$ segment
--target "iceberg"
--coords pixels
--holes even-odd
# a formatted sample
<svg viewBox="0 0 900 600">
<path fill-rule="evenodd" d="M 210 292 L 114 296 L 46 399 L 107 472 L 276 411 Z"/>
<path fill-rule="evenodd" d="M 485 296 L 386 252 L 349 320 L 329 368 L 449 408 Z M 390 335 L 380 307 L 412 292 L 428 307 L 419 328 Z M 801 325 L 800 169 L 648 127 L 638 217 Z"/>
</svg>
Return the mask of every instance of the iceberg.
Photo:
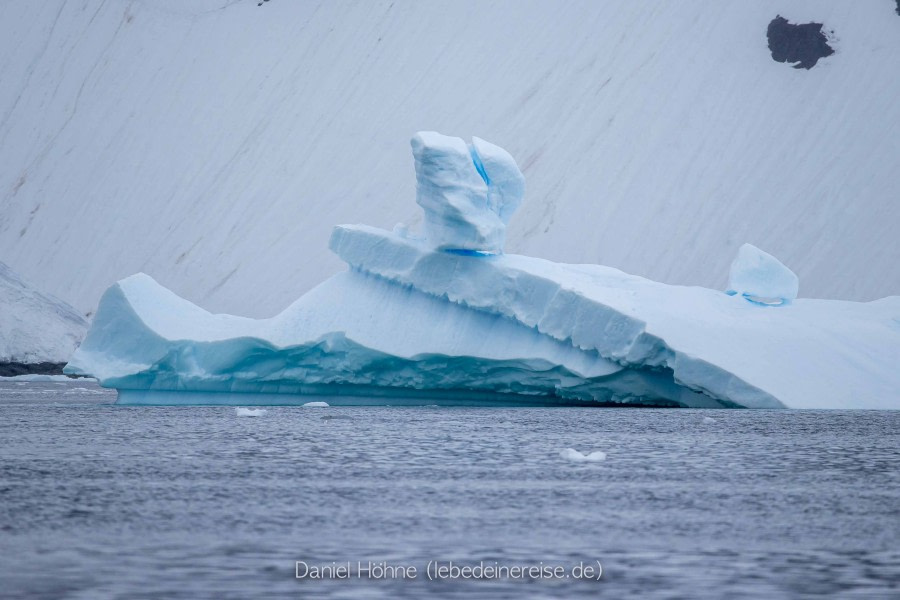
<svg viewBox="0 0 900 600">
<path fill-rule="evenodd" d="M 256 417 L 265 415 L 267 411 L 264 409 L 251 409 L 240 407 L 236 407 L 235 412 L 236 416 L 241 417 Z"/>
<path fill-rule="evenodd" d="M 102 297 L 91 329 L 64 372 L 97 377 L 102 386 L 117 388 L 120 403 L 165 404 L 301 405 L 326 401 L 330 405 L 559 405 L 723 408 L 897 408 L 900 373 L 895 364 L 900 348 L 900 296 L 864 303 L 796 298 L 796 276 L 774 258 L 750 246 L 743 247 L 732 269 L 732 295 L 708 288 L 666 285 L 599 265 L 574 265 L 503 253 L 506 225 L 524 195 L 524 179 L 510 154 L 478 138 L 469 143 L 428 131 L 413 137 L 418 201 L 426 213 L 424 237 L 415 236 L 402 226 L 389 231 L 363 225 L 336 226 L 329 246 L 350 268 L 329 278 L 274 317 L 260 320 L 210 313 L 171 292 L 141 273 L 113 284 Z M 776 308 L 746 301 L 748 297 L 785 300 Z"/>
</svg>

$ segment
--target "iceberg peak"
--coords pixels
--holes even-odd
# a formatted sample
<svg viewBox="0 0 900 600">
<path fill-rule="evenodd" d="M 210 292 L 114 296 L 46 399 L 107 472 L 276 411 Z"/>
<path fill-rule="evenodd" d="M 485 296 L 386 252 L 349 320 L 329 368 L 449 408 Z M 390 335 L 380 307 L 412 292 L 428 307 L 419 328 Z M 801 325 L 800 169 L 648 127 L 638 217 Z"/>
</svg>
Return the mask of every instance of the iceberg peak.
<svg viewBox="0 0 900 600">
<path fill-rule="evenodd" d="M 739 295 L 754 303 L 772 306 L 788 304 L 797 298 L 799 283 L 797 275 L 790 269 L 773 256 L 746 242 L 740 247 L 736 256 L 731 265 L 727 293 L 733 295 Z"/>
<path fill-rule="evenodd" d="M 439 250 L 458 250 L 499 254 L 503 252 L 507 225 L 512 214 L 521 203 L 524 196 L 525 187 L 524 178 L 512 156 L 502 148 L 475 136 L 469 145 L 460 138 L 428 131 L 417 133 L 411 140 L 417 180 L 417 203 L 425 210 L 425 232 L 430 245 Z"/>
</svg>

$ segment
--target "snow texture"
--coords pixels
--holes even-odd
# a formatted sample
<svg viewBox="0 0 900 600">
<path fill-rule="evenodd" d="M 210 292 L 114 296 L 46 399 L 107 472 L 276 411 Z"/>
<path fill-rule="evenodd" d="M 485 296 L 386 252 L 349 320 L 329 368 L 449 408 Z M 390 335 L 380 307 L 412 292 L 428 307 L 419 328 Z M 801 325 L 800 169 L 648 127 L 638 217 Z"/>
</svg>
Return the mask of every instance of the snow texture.
<svg viewBox="0 0 900 600">
<path fill-rule="evenodd" d="M 897 178 L 900 168 L 900 21 L 890 0 L 609 1 L 489 0 L 362 2 L 326 0 L 268 2 L 262 10 L 249 0 L 135 0 L 131 2 L 40 1 L 4 2 L 0 35 L 0 257 L 36 286 L 88 312 L 112 283 L 140 270 L 211 311 L 269 318 L 342 267 L 326 246 L 334 223 L 365 223 L 388 230 L 398 221 L 422 231 L 407 143 L 412 132 L 429 127 L 470 139 L 473 133 L 509 149 L 528 181 L 527 199 L 509 222 L 505 251 L 570 263 L 600 263 L 662 282 L 725 289 L 730 261 L 741 244 L 747 241 L 775 255 L 800 276 L 805 297 L 869 300 L 900 293 L 900 207 Z M 772 61 L 767 26 L 778 13 L 792 23 L 824 23 L 835 52 L 808 71 Z"/>
<path fill-rule="evenodd" d="M 744 244 L 739 249 L 737 255 L 731 265 L 727 293 L 741 295 L 749 300 L 763 304 L 778 305 L 789 303 L 798 296 L 799 282 L 797 275 L 774 257 L 750 244 Z"/>
<path fill-rule="evenodd" d="M 87 321 L 71 307 L 60 299 L 39 292 L 26 283 L 6 265 L 0 262 L 0 363 L 34 364 L 39 363 L 66 363 L 87 331 Z"/>
<path fill-rule="evenodd" d="M 796 277 L 775 259 L 750 246 L 743 247 L 735 268 L 737 297 L 707 288 L 666 285 L 599 265 L 573 265 L 516 255 L 444 251 L 400 228 L 396 233 L 361 225 L 335 227 L 329 246 L 352 270 L 332 276 L 272 319 L 256 320 L 208 312 L 169 291 L 142 273 L 115 283 L 102 297 L 92 329 L 64 372 L 98 377 L 102 385 L 120 389 L 120 403 L 236 403 L 221 392 L 254 393 L 254 403 L 306 403 L 309 395 L 332 397 L 331 404 L 373 404 L 380 397 L 411 403 L 477 403 L 600 404 L 708 407 L 897 408 L 900 296 L 867 303 L 801 299 L 776 309 L 745 301 L 747 292 L 792 299 L 796 294 Z M 458 190 L 475 179 L 462 166 L 464 142 L 435 134 L 418 134 L 412 145 L 417 162 L 427 156 L 429 180 L 441 180 L 443 190 Z M 441 203 L 454 203 L 452 195 L 433 194 L 426 209 L 441 213 Z"/>
</svg>

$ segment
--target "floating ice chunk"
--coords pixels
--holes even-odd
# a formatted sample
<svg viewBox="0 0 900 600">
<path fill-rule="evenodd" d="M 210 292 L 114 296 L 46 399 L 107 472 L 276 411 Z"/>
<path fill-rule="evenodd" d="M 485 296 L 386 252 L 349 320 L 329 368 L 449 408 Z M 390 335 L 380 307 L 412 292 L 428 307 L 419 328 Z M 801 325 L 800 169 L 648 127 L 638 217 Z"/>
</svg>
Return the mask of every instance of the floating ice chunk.
<svg viewBox="0 0 900 600">
<path fill-rule="evenodd" d="M 267 411 L 264 409 L 254 409 L 239 407 L 235 409 L 236 416 L 241 417 L 256 417 L 265 415 Z"/>
<path fill-rule="evenodd" d="M 315 401 L 311 402 L 308 402 L 302 405 L 303 407 L 314 408 L 324 407 L 328 407 L 330 406 L 327 402 L 321 401 Z"/>
<path fill-rule="evenodd" d="M 606 454 L 601 451 L 595 451 L 586 455 L 572 448 L 568 448 L 560 452 L 560 456 L 564 459 L 574 462 L 598 462 L 606 460 Z"/>
<path fill-rule="evenodd" d="M 740 295 L 755 303 L 766 305 L 776 305 L 786 304 L 797 298 L 799 284 L 798 277 L 787 267 L 773 256 L 750 244 L 745 244 L 740 247 L 731 266 L 727 293 Z"/>
<path fill-rule="evenodd" d="M 505 240 L 506 225 L 512 213 L 521 202 L 524 192 L 524 179 L 514 160 L 505 150 L 478 138 L 469 147 L 462 139 L 443 135 L 436 132 L 419 132 L 411 140 L 417 180 L 417 203 L 425 210 L 425 231 L 430 244 L 438 249 L 501 253 Z"/>
<path fill-rule="evenodd" d="M 703 424 L 704 423 L 710 424 L 718 422 L 716 420 L 710 417 L 706 416 L 704 416 L 702 420 Z"/>
</svg>

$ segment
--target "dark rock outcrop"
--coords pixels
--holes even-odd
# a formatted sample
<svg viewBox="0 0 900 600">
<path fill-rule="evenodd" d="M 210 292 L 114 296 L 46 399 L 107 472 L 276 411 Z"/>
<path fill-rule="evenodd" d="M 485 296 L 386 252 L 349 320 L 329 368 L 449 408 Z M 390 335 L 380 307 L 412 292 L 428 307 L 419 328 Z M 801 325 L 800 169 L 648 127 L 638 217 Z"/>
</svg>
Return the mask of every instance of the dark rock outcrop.
<svg viewBox="0 0 900 600">
<path fill-rule="evenodd" d="M 823 23 L 792 24 L 779 15 L 770 22 L 767 30 L 768 46 L 775 61 L 780 62 L 794 63 L 794 68 L 810 69 L 817 64 L 818 60 L 831 55 L 835 52 L 828 44 L 828 40 L 822 31 Z"/>
</svg>

